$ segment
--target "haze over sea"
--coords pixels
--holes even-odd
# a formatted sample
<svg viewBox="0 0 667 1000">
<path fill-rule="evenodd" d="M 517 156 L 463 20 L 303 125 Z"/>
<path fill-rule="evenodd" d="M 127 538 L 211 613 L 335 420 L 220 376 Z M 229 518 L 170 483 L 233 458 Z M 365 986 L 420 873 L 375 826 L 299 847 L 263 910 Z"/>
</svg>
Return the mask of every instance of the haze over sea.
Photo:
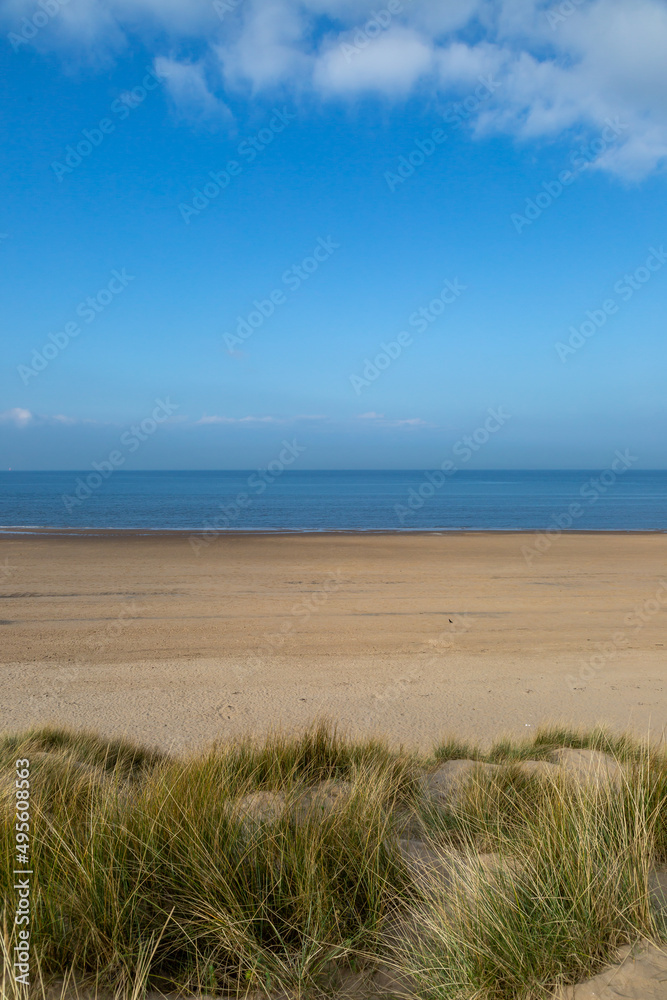
<svg viewBox="0 0 667 1000">
<path fill-rule="evenodd" d="M 667 531 L 667 472 L 654 470 L 616 472 L 608 471 L 557 470 L 553 471 L 459 471 L 446 477 L 441 471 L 285 471 L 277 476 L 255 471 L 117 471 L 92 489 L 85 483 L 99 481 L 88 472 L 0 472 L 0 527 L 101 529 L 273 531 L 380 530 L 545 530 L 551 528 L 578 530 Z"/>
</svg>

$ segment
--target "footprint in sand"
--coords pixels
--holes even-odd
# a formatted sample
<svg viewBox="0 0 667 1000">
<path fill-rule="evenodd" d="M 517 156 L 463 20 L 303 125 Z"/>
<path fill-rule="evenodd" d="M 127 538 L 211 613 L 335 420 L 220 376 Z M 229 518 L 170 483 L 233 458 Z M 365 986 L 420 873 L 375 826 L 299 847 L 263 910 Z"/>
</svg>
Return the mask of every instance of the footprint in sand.
<svg viewBox="0 0 667 1000">
<path fill-rule="evenodd" d="M 225 703 L 223 702 L 216 706 L 215 710 L 221 718 L 231 720 L 237 711 L 236 707 L 231 704 Z"/>
</svg>

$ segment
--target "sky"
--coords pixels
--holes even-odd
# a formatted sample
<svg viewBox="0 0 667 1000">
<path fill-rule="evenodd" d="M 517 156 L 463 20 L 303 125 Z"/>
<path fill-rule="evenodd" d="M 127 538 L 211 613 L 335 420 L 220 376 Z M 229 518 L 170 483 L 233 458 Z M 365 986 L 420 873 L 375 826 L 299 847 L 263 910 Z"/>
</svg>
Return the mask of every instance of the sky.
<svg viewBox="0 0 667 1000">
<path fill-rule="evenodd" d="M 469 466 L 480 468 L 606 468 L 617 450 L 631 449 L 638 468 L 664 468 L 667 252 L 664 169 L 667 147 L 667 8 L 661 0 L 376 0 L 4 0 L 0 17 L 2 112 L 0 256 L 4 281 L 0 378 L 0 469 L 89 469 L 120 449 L 126 469 L 249 469 L 268 464 L 288 442 L 305 449 L 302 468 L 436 468 L 465 435 L 481 442 Z M 128 434 L 141 444 L 126 454 Z"/>
</svg>

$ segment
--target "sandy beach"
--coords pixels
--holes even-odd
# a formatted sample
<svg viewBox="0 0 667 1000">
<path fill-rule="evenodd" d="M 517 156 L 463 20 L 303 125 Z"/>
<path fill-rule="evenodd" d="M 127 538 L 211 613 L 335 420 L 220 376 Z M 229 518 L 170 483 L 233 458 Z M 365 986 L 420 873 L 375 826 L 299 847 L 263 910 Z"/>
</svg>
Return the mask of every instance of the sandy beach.
<svg viewBox="0 0 667 1000">
<path fill-rule="evenodd" d="M 195 552 L 185 535 L 46 535 L 5 535 L 0 541 L 3 608 L 2 619 L 0 728 L 7 731 L 47 722 L 94 728 L 106 734 L 129 736 L 167 748 L 184 749 L 246 731 L 261 733 L 274 726 L 299 726 L 326 715 L 352 734 L 377 733 L 426 749 L 446 731 L 485 741 L 505 731 L 518 737 L 548 719 L 589 726 L 599 721 L 659 738 L 667 724 L 665 681 L 666 536 L 658 534 L 562 534 L 540 555 L 533 535 L 480 533 L 460 535 L 233 535 L 215 538 Z"/>
</svg>

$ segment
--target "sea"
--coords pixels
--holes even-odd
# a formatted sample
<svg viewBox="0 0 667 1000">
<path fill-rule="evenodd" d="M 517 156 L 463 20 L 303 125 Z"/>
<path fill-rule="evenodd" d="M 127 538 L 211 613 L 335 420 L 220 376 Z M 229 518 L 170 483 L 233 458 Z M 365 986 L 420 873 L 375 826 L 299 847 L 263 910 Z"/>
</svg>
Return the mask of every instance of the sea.
<svg viewBox="0 0 667 1000">
<path fill-rule="evenodd" d="M 0 529 L 9 527 L 27 532 L 37 529 L 132 529 L 146 532 L 171 530 L 192 532 L 457 531 L 492 530 L 667 531 L 667 471 L 604 470 L 492 471 L 459 470 L 449 476 L 440 471 L 304 471 L 115 471 L 105 476 L 97 472 L 0 472 Z"/>
</svg>

